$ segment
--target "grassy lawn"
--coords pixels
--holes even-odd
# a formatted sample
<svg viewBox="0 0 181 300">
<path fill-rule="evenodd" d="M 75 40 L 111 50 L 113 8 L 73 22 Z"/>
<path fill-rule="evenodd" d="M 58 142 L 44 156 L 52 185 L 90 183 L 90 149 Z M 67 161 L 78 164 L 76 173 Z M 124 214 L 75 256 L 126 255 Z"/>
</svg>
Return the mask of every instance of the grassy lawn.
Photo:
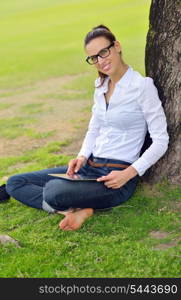
<svg viewBox="0 0 181 300">
<path fill-rule="evenodd" d="M 90 116 L 94 80 L 96 76 L 96 71 L 84 62 L 85 55 L 83 47 L 84 36 L 93 26 L 102 23 L 111 28 L 122 44 L 124 60 L 135 69 L 144 74 L 144 52 L 148 22 L 148 17 L 150 1 L 140 0 L 90 0 L 86 1 L 76 0 L 23 0 L 7 0 L 0 4 L 0 54 L 1 58 L 0 81 L 0 184 L 6 182 L 7 177 L 13 174 L 66 164 L 68 160 L 77 154 Z M 13 199 L 0 205 L 0 235 L 7 234 L 19 242 L 20 247 L 9 243 L 0 246 L 0 277 L 180 277 L 180 254 L 179 221 L 181 188 L 177 186 L 169 185 L 166 180 L 153 186 L 140 182 L 134 196 L 126 203 L 110 212 L 96 214 L 77 232 L 63 232 L 58 229 L 58 224 L 62 216 L 49 214 L 25 206 Z"/>
<path fill-rule="evenodd" d="M 27 0 L 23 1 L 17 0 L 7 0 L 0 4 L 0 39 L 1 43 L 0 52 L 1 59 L 0 80 L 0 86 L 8 89 L 30 83 L 53 76 L 59 76 L 67 74 L 75 74 L 90 71 L 91 68 L 85 64 L 84 59 L 83 39 L 87 32 L 94 26 L 98 24 L 103 23 L 110 27 L 119 38 L 123 46 L 124 55 L 125 59 L 137 69 L 143 72 L 145 35 L 147 31 L 148 19 L 149 1 L 141 0 L 106 0 L 102 1 L 90 0 L 85 1 L 79 0 L 71 0 L 65 1 L 61 0 Z"/>
</svg>

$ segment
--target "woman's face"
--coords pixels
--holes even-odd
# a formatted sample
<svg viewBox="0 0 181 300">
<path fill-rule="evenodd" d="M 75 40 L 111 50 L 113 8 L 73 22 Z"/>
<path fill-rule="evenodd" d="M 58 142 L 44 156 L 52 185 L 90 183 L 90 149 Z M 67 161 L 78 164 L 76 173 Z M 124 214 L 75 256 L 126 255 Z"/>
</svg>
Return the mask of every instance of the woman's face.
<svg viewBox="0 0 181 300">
<path fill-rule="evenodd" d="M 115 41 L 113 46 L 109 48 L 107 52 L 108 56 L 104 57 L 97 56 L 97 63 L 95 63 L 95 68 L 96 66 L 97 70 L 109 76 L 117 72 L 115 71 L 120 67 L 121 63 L 120 53 L 121 49 L 120 43 L 117 41 Z M 86 52 L 89 57 L 100 54 L 102 56 L 104 56 L 104 49 L 110 46 L 111 42 L 104 37 L 99 37 L 92 40 L 87 44 L 85 48 Z M 95 62 L 96 57 L 92 58 Z"/>
</svg>

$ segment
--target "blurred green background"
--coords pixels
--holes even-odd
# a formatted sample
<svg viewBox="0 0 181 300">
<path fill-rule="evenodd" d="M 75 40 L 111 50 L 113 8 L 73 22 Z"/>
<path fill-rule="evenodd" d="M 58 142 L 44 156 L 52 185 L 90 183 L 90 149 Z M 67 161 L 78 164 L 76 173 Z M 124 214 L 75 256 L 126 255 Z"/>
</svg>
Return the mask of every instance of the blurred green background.
<svg viewBox="0 0 181 300">
<path fill-rule="evenodd" d="M 85 55 L 83 47 L 83 40 L 87 32 L 93 27 L 101 23 L 107 25 L 113 32 L 121 43 L 123 48 L 123 57 L 125 61 L 143 74 L 144 74 L 144 52 L 148 27 L 148 20 L 150 0 L 89 0 L 85 1 L 77 0 L 16 0 L 8 0 L 0 2 L 0 55 L 1 59 L 0 78 L 0 89 L 18 87 L 51 77 L 61 76 L 67 74 L 75 74 L 90 71 L 94 79 L 95 76 L 94 69 L 86 64 L 84 59 Z"/>
</svg>

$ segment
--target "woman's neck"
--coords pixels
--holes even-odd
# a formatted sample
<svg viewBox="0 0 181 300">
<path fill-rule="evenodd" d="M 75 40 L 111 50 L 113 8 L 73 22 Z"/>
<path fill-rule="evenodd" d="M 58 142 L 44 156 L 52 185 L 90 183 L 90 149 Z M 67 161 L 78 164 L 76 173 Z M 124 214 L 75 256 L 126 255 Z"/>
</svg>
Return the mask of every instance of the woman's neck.
<svg viewBox="0 0 181 300">
<path fill-rule="evenodd" d="M 128 69 L 130 67 L 126 64 L 124 63 L 120 65 L 122 66 L 117 69 L 117 72 L 113 73 L 115 74 L 110 75 L 111 82 L 113 86 L 118 82 Z"/>
</svg>

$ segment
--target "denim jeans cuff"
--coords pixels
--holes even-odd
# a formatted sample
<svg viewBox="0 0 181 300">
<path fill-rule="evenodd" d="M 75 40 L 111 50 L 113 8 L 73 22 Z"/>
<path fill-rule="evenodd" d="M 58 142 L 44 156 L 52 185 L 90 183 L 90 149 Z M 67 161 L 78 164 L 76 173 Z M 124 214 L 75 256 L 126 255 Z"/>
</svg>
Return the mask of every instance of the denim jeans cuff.
<svg viewBox="0 0 181 300">
<path fill-rule="evenodd" d="M 43 210 L 48 212 L 51 213 L 56 213 L 56 210 L 49 205 L 44 199 L 42 203 L 42 208 Z"/>
</svg>

